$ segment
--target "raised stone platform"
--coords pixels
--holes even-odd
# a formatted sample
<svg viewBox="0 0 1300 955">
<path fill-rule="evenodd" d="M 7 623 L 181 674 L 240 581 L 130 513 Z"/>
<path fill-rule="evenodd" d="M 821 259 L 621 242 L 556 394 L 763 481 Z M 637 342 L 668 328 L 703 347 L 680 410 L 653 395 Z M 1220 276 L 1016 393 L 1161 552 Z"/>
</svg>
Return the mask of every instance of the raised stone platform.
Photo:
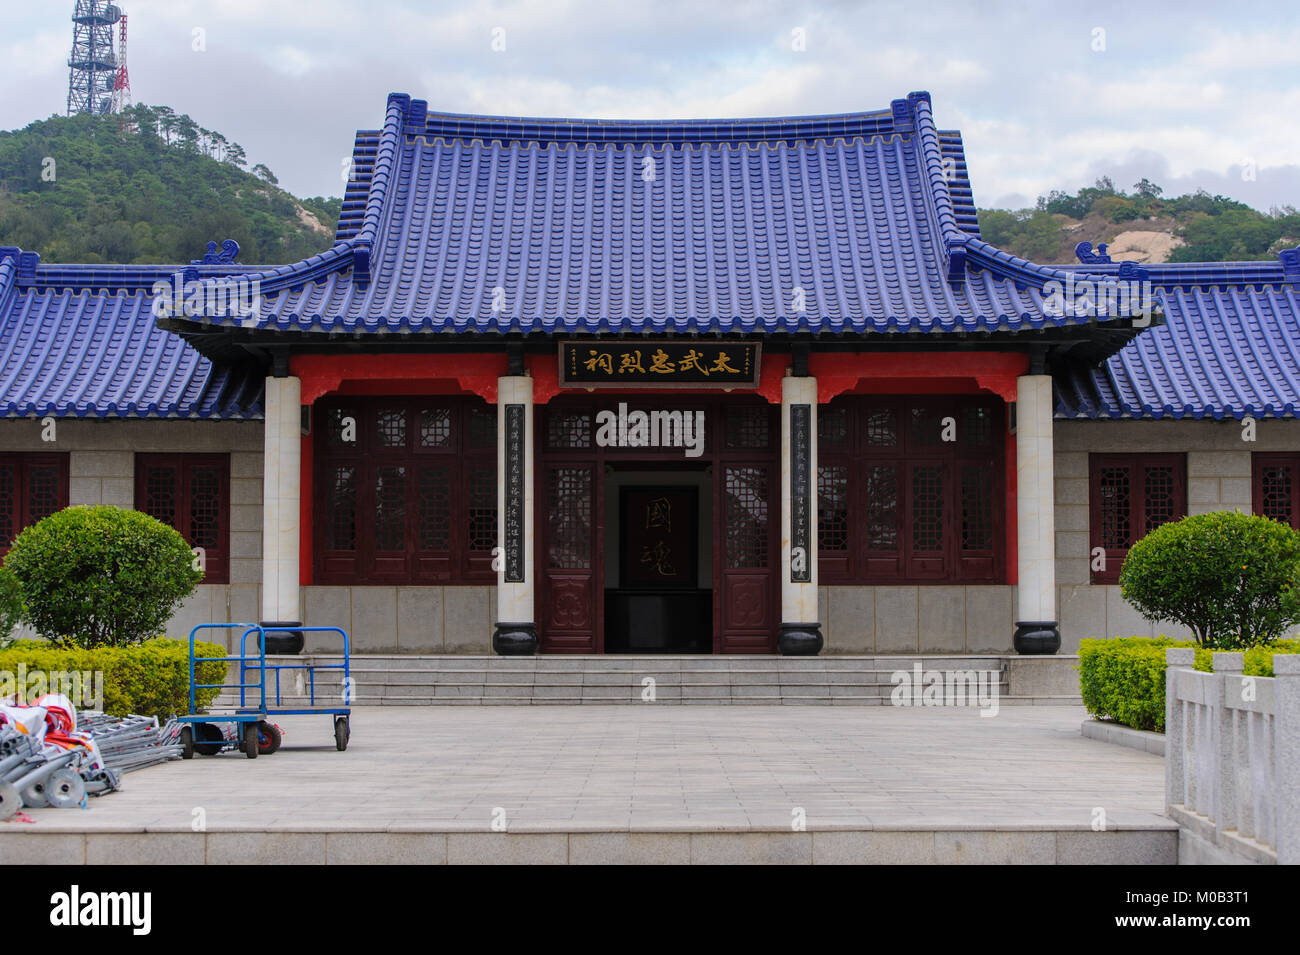
<svg viewBox="0 0 1300 955">
<path fill-rule="evenodd" d="M 918 665 L 924 681 L 931 672 L 945 678 L 975 672 L 985 689 L 995 685 L 998 705 L 1078 705 L 1077 656 L 1031 657 L 989 655 L 839 656 L 799 657 L 737 655 L 725 656 L 613 655 L 542 655 L 531 657 L 354 654 L 351 667 L 355 703 L 386 705 L 640 704 L 646 702 L 713 705 L 748 704 L 888 705 L 898 683 L 895 673 L 914 681 Z M 272 664 L 339 664 L 341 657 L 329 654 L 305 654 L 299 657 L 267 658 Z M 341 692 L 341 671 L 334 670 L 317 681 L 317 693 L 335 700 Z M 303 702 L 303 690 L 290 672 L 281 674 L 281 699 L 293 703 Z"/>
<path fill-rule="evenodd" d="M 158 766 L 128 776 L 125 791 L 91 801 L 88 811 L 34 810 L 35 824 L 0 824 L 0 864 L 425 862 L 898 863 L 1171 863 L 1178 862 L 1179 828 L 1163 816 L 1164 774 L 1161 758 L 1080 737 L 1081 707 L 1009 707 L 991 719 L 969 709 L 895 708 L 656 706 L 635 707 L 470 708 L 364 707 L 355 710 L 349 751 L 335 752 L 327 718 L 284 718 L 284 749 L 253 761 L 235 753 Z"/>
</svg>

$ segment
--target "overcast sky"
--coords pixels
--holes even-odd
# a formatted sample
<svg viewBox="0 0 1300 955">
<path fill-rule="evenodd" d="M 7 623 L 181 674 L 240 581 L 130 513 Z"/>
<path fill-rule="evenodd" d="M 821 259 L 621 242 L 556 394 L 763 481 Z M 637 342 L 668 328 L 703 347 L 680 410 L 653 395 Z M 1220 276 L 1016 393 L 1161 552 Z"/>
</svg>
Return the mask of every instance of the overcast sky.
<svg viewBox="0 0 1300 955">
<path fill-rule="evenodd" d="M 1202 187 L 1263 208 L 1300 203 L 1300 10 L 1295 2 L 963 2 L 764 2 L 760 0 L 582 0 L 514 3 L 467 0 L 121 0 L 130 21 L 129 60 L 134 101 L 171 106 L 244 145 L 251 163 L 265 162 L 289 190 L 302 196 L 341 194 L 340 170 L 356 129 L 380 125 L 388 91 L 408 92 L 437 110 L 514 115 L 649 118 L 768 116 L 877 109 L 912 90 L 930 90 L 939 125 L 963 132 L 977 204 L 1020 208 L 1051 188 L 1075 189 L 1107 174 L 1123 189 L 1147 175 L 1172 195 Z M 0 128 L 12 129 L 65 110 L 73 0 L 0 0 Z"/>
</svg>

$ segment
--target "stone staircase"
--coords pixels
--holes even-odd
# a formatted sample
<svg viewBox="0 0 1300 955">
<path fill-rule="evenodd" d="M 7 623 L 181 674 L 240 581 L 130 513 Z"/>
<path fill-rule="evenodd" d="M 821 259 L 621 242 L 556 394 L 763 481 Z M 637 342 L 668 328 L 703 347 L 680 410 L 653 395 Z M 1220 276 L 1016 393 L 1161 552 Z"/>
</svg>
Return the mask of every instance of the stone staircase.
<svg viewBox="0 0 1300 955">
<path fill-rule="evenodd" d="M 905 673 L 910 687 L 920 667 L 922 687 L 929 672 L 949 683 L 944 699 L 969 699 L 968 705 L 978 705 L 977 688 L 987 698 L 995 685 L 998 704 L 1079 704 L 1078 696 L 1013 695 L 1006 656 L 821 656 L 817 657 L 640 655 L 503 657 L 473 656 L 353 655 L 351 666 L 354 705 L 422 705 L 625 704 L 648 702 L 688 704 L 786 704 L 887 705 L 900 680 L 894 674 Z M 305 678 L 301 671 L 281 670 L 279 675 L 282 706 L 307 705 Z M 342 670 L 317 672 L 316 687 L 317 705 L 342 699 Z M 339 655 L 305 654 L 299 657 L 268 657 L 268 665 L 340 664 Z M 918 690 L 908 696 L 913 705 L 936 705 Z M 980 682 L 973 687 L 955 675 L 975 671 Z M 274 677 L 268 677 L 268 705 L 273 705 Z M 232 705 L 236 699 L 227 692 L 216 705 Z"/>
</svg>

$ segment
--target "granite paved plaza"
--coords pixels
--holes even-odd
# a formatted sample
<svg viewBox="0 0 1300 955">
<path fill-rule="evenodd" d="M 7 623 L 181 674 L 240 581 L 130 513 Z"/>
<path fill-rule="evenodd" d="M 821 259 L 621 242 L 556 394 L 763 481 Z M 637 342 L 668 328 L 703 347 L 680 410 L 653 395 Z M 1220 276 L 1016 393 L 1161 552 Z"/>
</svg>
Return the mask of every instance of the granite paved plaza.
<svg viewBox="0 0 1300 955">
<path fill-rule="evenodd" d="M 124 792 L 91 801 L 89 810 L 38 810 L 23 831 L 190 831 L 195 809 L 202 808 L 208 830 L 488 832 L 502 814 L 510 832 L 567 831 L 791 829 L 792 813 L 801 808 L 809 831 L 840 829 L 1090 829 L 1096 806 L 1105 809 L 1108 827 L 1164 828 L 1162 758 L 1080 736 L 1082 708 L 1007 706 L 994 718 L 981 717 L 976 709 L 678 706 L 371 707 L 354 710 L 351 748 L 338 753 L 327 717 L 285 718 L 285 745 L 279 754 L 250 761 L 238 752 L 168 764 L 128 775 Z"/>
</svg>

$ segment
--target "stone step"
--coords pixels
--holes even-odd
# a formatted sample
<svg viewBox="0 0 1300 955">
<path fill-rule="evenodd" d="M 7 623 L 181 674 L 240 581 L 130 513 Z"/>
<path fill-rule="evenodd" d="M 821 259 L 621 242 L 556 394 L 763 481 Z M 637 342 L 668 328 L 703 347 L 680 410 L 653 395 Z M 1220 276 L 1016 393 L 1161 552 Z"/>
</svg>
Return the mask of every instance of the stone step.
<svg viewBox="0 0 1300 955">
<path fill-rule="evenodd" d="M 923 671 L 995 673 L 999 705 L 1080 705 L 1069 681 L 1030 682 L 1014 693 L 1013 657 L 990 655 L 791 657 L 734 655 L 730 656 L 539 656 L 533 657 L 394 655 L 353 655 L 350 668 L 355 704 L 412 705 L 622 704 L 642 702 L 646 678 L 653 678 L 656 702 L 761 704 L 806 703 L 874 705 L 891 704 L 900 671 L 912 677 L 918 665 Z M 269 705 L 290 708 L 310 703 L 297 684 L 301 671 L 280 670 L 281 703 Z M 341 695 L 342 669 L 325 669 L 316 674 L 317 703 L 335 701 Z M 337 653 L 267 658 L 270 666 L 331 666 L 343 662 Z M 217 705 L 232 706 L 237 696 L 226 692 Z"/>
</svg>

